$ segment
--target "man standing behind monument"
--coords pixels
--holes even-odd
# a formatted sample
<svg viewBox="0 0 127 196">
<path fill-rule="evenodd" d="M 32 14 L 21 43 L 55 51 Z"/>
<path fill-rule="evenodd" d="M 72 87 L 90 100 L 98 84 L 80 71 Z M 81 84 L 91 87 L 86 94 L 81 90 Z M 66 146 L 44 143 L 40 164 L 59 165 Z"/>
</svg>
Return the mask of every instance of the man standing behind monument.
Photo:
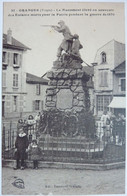
<svg viewBox="0 0 127 196">
<path fill-rule="evenodd" d="M 67 53 L 69 53 L 71 50 L 72 43 L 73 41 L 73 37 L 69 29 L 65 24 L 64 21 L 60 20 L 62 21 L 60 21 L 57 23 L 61 26 L 52 26 L 54 29 L 60 33 L 63 33 L 64 38 L 61 44 L 58 49 L 57 56 L 59 60 L 59 56 L 60 57 L 63 50 Z"/>
</svg>

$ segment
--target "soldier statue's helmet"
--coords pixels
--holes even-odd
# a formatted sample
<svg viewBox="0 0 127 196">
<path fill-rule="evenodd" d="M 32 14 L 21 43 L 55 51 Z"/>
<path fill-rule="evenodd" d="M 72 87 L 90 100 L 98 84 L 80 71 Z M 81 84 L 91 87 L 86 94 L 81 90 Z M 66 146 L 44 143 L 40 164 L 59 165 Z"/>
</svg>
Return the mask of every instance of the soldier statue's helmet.
<svg viewBox="0 0 127 196">
<path fill-rule="evenodd" d="M 66 23 L 62 20 L 61 20 L 57 23 L 60 24 L 64 24 Z"/>
<path fill-rule="evenodd" d="M 78 39 L 80 37 L 76 34 L 74 34 L 73 37 L 74 39 Z"/>
</svg>

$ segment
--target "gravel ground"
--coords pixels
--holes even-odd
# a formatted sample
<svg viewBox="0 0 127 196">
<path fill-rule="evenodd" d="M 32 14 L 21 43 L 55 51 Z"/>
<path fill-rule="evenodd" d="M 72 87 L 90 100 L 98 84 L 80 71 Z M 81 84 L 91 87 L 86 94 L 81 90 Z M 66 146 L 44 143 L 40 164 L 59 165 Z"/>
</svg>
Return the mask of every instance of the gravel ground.
<svg viewBox="0 0 127 196">
<path fill-rule="evenodd" d="M 14 170 L 10 168 L 3 168 L 2 171 L 2 194 L 5 195 L 51 195 L 86 195 L 90 194 L 94 195 L 99 194 L 124 194 L 125 192 L 125 170 L 123 169 L 118 169 L 102 171 L 83 170 L 61 169 L 42 169 L 34 170 L 30 169 L 22 170 Z M 22 179 L 24 182 L 25 188 L 23 189 L 15 187 L 12 183 L 18 178 Z"/>
</svg>

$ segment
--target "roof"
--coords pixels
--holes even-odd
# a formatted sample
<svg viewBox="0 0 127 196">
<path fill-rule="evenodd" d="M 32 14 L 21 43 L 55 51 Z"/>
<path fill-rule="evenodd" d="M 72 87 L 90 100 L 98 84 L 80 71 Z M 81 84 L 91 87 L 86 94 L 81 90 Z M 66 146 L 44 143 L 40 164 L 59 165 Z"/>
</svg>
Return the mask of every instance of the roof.
<svg viewBox="0 0 127 196">
<path fill-rule="evenodd" d="M 113 97 L 113 100 L 111 102 L 108 107 L 111 108 L 126 108 L 126 97 Z"/>
<path fill-rule="evenodd" d="M 12 37 L 12 44 L 8 44 L 7 41 L 7 35 L 5 34 L 3 34 L 3 46 L 4 48 L 8 48 L 22 50 L 28 50 L 29 49 L 30 51 L 30 48 L 29 48 L 17 40 Z"/>
<path fill-rule="evenodd" d="M 114 72 L 117 73 L 125 73 L 125 61 L 123 62 L 113 69 Z"/>
<path fill-rule="evenodd" d="M 122 42 L 117 41 L 114 39 L 111 40 L 99 48 L 98 49 L 95 56 L 94 61 L 96 63 L 95 61 L 97 54 L 100 49 L 102 49 L 107 45 L 112 42 L 120 44 L 124 46 L 125 46 L 125 43 L 120 43 Z"/>
<path fill-rule="evenodd" d="M 117 41 L 114 39 L 111 40 L 102 46 L 96 51 L 98 51 L 105 46 L 112 42 L 122 44 L 120 45 L 125 45 L 125 43 L 120 43 L 122 42 Z"/>
<path fill-rule="evenodd" d="M 48 80 L 45 79 L 41 77 L 39 77 L 29 73 L 26 73 L 26 82 L 32 84 L 39 84 L 48 85 Z"/>
</svg>

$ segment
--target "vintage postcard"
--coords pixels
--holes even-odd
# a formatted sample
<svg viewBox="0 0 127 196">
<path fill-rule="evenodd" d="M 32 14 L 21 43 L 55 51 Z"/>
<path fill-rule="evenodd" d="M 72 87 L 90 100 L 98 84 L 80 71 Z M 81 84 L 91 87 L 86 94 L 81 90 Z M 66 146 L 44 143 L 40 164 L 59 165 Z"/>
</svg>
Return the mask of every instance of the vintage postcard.
<svg viewBox="0 0 127 196">
<path fill-rule="evenodd" d="M 1 169 L 2 173 L 1 179 L 2 183 L 2 195 L 94 195 L 125 194 L 125 175 L 126 117 L 126 55 L 125 50 L 126 46 L 125 39 L 125 2 L 120 1 L 114 2 L 45 2 L 28 1 L 11 2 L 3 2 L 2 57 L 1 69 L 2 73 L 2 107 L 1 120 L 2 130 L 1 134 L 2 142 L 2 165 Z"/>
</svg>

